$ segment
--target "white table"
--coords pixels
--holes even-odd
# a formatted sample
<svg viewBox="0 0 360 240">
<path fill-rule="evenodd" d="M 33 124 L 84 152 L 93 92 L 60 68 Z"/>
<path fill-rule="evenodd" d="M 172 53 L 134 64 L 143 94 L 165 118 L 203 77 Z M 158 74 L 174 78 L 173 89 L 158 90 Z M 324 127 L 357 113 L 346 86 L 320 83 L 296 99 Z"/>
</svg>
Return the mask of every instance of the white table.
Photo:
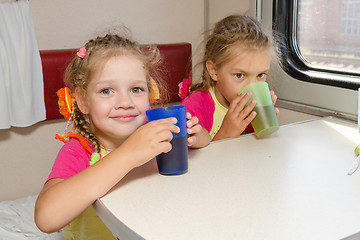
<svg viewBox="0 0 360 240">
<path fill-rule="evenodd" d="M 130 239 L 169 240 L 186 239 L 206 240 L 215 239 L 272 239 L 281 240 L 342 239 L 360 232 L 360 169 L 350 176 L 347 173 L 356 156 L 354 149 L 360 142 L 360 136 L 355 123 L 329 117 L 281 127 L 279 131 L 266 138 L 257 139 L 253 134 L 216 142 L 202 149 L 189 151 L 189 170 L 186 174 L 175 176 L 163 176 L 158 173 L 155 160 L 132 171 L 108 194 L 94 203 L 96 211 L 115 236 L 122 240 Z M 348 239 L 360 239 L 353 236 Z"/>
</svg>

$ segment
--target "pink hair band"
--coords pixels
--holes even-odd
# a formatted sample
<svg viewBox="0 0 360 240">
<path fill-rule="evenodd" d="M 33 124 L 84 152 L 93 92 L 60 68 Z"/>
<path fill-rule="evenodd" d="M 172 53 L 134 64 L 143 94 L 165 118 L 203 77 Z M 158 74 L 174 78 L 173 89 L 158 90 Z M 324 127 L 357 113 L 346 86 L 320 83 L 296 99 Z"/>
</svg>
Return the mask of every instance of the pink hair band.
<svg viewBox="0 0 360 240">
<path fill-rule="evenodd" d="M 85 46 L 81 48 L 80 48 L 78 52 L 77 51 L 76 55 L 83 59 L 86 55 L 86 47 Z"/>
</svg>

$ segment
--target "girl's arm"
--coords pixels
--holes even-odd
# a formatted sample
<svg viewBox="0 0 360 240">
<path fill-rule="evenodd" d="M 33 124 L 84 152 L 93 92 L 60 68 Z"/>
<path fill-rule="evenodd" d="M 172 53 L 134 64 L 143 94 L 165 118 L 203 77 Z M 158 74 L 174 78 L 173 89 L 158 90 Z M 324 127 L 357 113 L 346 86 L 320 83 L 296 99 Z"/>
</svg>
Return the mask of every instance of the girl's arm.
<svg viewBox="0 0 360 240">
<path fill-rule="evenodd" d="M 177 133 L 180 131 L 178 127 L 174 125 L 177 121 L 175 117 L 151 122 L 138 128 L 123 144 L 96 163 L 77 174 L 67 179 L 51 179 L 45 184 L 37 199 L 35 207 L 35 221 L 40 230 L 48 233 L 57 231 L 65 226 L 77 217 L 92 204 L 97 199 L 103 196 L 127 174 L 131 170 L 149 161 L 162 152 L 169 152 L 171 148 L 172 131 Z"/>
</svg>

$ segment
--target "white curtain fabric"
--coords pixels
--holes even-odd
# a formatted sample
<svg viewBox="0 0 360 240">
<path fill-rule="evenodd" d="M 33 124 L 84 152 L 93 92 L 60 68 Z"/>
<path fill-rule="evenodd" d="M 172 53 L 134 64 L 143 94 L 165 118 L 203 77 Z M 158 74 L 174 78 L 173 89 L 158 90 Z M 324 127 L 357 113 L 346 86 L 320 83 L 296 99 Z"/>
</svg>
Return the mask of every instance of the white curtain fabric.
<svg viewBox="0 0 360 240">
<path fill-rule="evenodd" d="M 45 119 L 44 89 L 43 84 L 42 66 L 33 23 L 29 2 L 27 1 L 21 1 L 0 3 L 0 129 L 10 128 L 11 126 L 18 127 L 27 127 Z"/>
</svg>

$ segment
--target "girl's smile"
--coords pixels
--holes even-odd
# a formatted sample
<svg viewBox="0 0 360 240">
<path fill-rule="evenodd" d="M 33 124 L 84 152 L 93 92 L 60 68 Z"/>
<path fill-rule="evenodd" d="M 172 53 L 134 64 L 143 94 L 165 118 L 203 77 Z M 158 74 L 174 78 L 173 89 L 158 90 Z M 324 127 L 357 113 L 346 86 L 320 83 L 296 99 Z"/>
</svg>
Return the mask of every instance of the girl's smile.
<svg viewBox="0 0 360 240">
<path fill-rule="evenodd" d="M 136 115 L 131 114 L 131 115 L 128 114 L 126 115 L 111 116 L 110 118 L 120 122 L 129 122 L 133 120 L 138 116 Z"/>
</svg>

